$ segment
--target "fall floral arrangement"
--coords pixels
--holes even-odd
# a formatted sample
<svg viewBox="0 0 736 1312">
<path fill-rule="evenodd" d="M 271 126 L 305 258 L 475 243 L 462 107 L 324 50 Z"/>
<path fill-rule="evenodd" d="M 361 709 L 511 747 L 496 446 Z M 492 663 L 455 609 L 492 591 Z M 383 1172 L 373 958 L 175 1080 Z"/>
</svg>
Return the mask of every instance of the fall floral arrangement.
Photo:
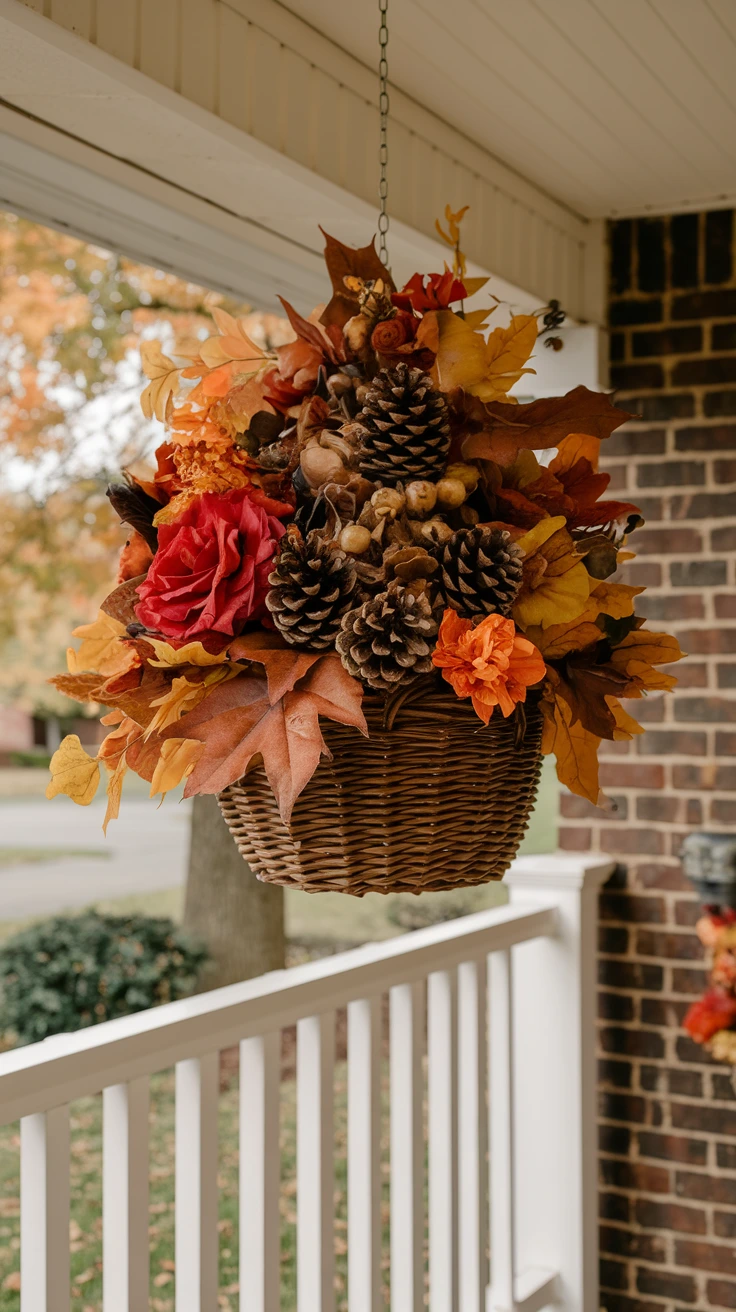
<svg viewBox="0 0 736 1312">
<path fill-rule="evenodd" d="M 700 999 L 691 1005 L 683 1021 L 684 1027 L 694 1041 L 705 1046 L 716 1061 L 736 1065 L 736 910 L 729 907 L 705 907 L 705 913 L 698 921 L 696 927 L 699 939 L 710 955 L 710 973 L 708 987 Z"/>
<path fill-rule="evenodd" d="M 633 612 L 637 588 L 612 581 L 640 518 L 636 505 L 603 498 L 610 478 L 596 469 L 599 443 L 630 417 L 603 395 L 578 387 L 566 395 L 518 405 L 508 391 L 526 373 L 539 331 L 535 315 L 514 315 L 507 326 L 487 329 L 490 310 L 465 308 L 485 280 L 469 277 L 459 245 L 458 216 L 447 212 L 454 267 L 427 276 L 417 273 L 399 290 L 371 245 L 358 251 L 325 237 L 332 299 L 306 318 L 283 301 L 295 339 L 271 354 L 257 348 L 234 317 L 215 310 L 216 333 L 181 367 L 152 342 L 143 343 L 144 413 L 166 422 L 167 435 L 148 474 L 133 469 L 108 493 L 122 521 L 133 529 L 122 553 L 119 582 L 93 623 L 74 630 L 81 643 L 54 686 L 73 698 L 102 705 L 109 732 L 93 759 L 72 735 L 53 758 L 49 796 L 64 792 L 82 805 L 91 801 L 105 766 L 109 817 L 117 816 L 124 773 L 131 768 L 162 795 L 186 779 L 186 794 L 218 793 L 262 764 L 285 822 L 326 751 L 320 716 L 366 733 L 363 695 L 393 704 L 416 685 L 455 693 L 477 712 L 479 731 L 493 717 L 515 717 L 530 697 L 544 714 L 543 752 L 556 754 L 560 780 L 593 803 L 599 800 L 597 750 L 601 739 L 628 739 L 641 730 L 620 702 L 674 685 L 657 667 L 681 656 L 674 638 L 647 630 Z"/>
</svg>

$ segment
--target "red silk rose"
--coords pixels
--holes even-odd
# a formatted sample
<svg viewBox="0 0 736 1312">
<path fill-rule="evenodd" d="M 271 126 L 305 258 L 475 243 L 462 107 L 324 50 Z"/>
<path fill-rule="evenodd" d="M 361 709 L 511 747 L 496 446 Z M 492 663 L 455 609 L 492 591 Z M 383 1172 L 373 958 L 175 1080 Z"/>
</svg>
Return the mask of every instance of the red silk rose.
<svg viewBox="0 0 736 1312">
<path fill-rule="evenodd" d="M 426 284 L 423 276 L 418 273 L 414 274 L 401 291 L 392 294 L 392 301 L 395 306 L 404 310 L 413 310 L 421 314 L 429 311 L 449 308 L 452 303 L 466 298 L 467 292 L 462 282 L 456 278 L 452 272 L 446 269 L 442 274 L 436 273 L 429 275 Z"/>
<path fill-rule="evenodd" d="M 414 340 L 416 333 L 416 326 L 419 321 L 414 316 L 403 311 L 399 311 L 390 319 L 382 320 L 378 322 L 373 330 L 371 338 L 371 344 L 375 352 L 385 355 L 391 355 L 401 347 Z"/>
<path fill-rule="evenodd" d="M 710 989 L 698 1001 L 691 1005 L 683 1021 L 684 1028 L 697 1043 L 707 1043 L 718 1031 L 730 1028 L 736 1021 L 736 998 L 717 989 Z"/>
<path fill-rule="evenodd" d="M 278 541 L 285 531 L 279 520 L 254 503 L 247 489 L 237 489 L 225 494 L 205 493 L 172 524 L 159 527 L 159 544 L 147 577 L 138 590 L 140 601 L 135 609 L 140 622 L 170 638 L 187 640 L 210 630 L 232 635 L 239 632 L 246 621 L 264 613 L 269 574 Z"/>
</svg>

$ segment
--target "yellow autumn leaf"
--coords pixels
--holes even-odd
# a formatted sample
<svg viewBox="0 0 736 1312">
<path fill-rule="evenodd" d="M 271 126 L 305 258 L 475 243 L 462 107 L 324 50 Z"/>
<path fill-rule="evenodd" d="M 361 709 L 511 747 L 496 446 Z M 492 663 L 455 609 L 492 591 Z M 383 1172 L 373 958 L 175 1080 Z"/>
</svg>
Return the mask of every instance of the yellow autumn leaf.
<svg viewBox="0 0 736 1312">
<path fill-rule="evenodd" d="M 246 332 L 243 323 L 222 309 L 214 308 L 213 315 L 218 331 L 218 335 L 209 337 L 200 347 L 200 357 L 208 368 L 213 369 L 231 362 L 247 366 L 246 372 L 254 372 L 262 366 L 266 357 L 264 351 L 253 342 Z"/>
<path fill-rule="evenodd" d="M 72 631 L 72 636 L 82 639 L 82 645 L 78 650 L 68 649 L 67 662 L 70 673 L 80 673 L 84 671 L 93 671 L 109 677 L 126 671 L 141 663 L 136 649 L 119 641 L 126 636 L 125 625 L 100 610 L 97 620 L 90 624 L 79 626 Z"/>
<path fill-rule="evenodd" d="M 517 541 L 517 546 L 529 557 L 540 548 L 555 532 L 564 527 L 567 521 L 564 515 L 548 517 L 542 520 Z"/>
<path fill-rule="evenodd" d="M 573 711 L 562 697 L 554 697 L 553 702 L 545 698 L 540 705 L 544 716 L 542 747 L 543 754 L 554 754 L 557 762 L 557 773 L 559 780 L 573 792 L 585 798 L 594 804 L 598 803 L 600 793 L 599 780 L 598 750 L 601 740 L 583 727 L 580 721 L 572 723 Z"/>
<path fill-rule="evenodd" d="M 151 798 L 160 793 L 164 796 L 169 791 L 175 788 L 192 772 L 204 749 L 204 743 L 191 739 L 169 739 L 163 742 L 159 759 L 153 774 L 150 793 Z"/>
<path fill-rule="evenodd" d="M 585 434 L 572 433 L 561 440 L 555 456 L 549 466 L 551 472 L 555 474 L 567 471 L 580 459 L 587 459 L 595 471 L 598 467 L 598 463 L 601 439 Z"/>
<path fill-rule="evenodd" d="M 123 780 L 128 768 L 123 754 L 121 755 L 114 769 L 110 774 L 107 786 L 107 806 L 102 828 L 105 837 L 110 820 L 118 819 L 122 794 Z"/>
<path fill-rule="evenodd" d="M 160 342 L 153 340 L 144 340 L 140 347 L 140 356 L 144 374 L 151 380 L 142 393 L 140 404 L 145 417 L 149 419 L 154 417 L 164 422 L 169 416 L 173 404 L 172 399 L 178 386 L 180 371 L 174 362 L 162 352 Z"/>
<path fill-rule="evenodd" d="M 525 553 L 522 570 L 522 586 L 513 610 L 513 618 L 524 631 L 537 625 L 545 629 L 576 620 L 582 615 L 588 602 L 592 580 L 577 552 L 572 538 L 565 528 L 565 516 L 557 516 L 543 520 L 520 539 L 518 544 Z"/>
<path fill-rule="evenodd" d="M 53 755 L 50 764 L 51 780 L 47 787 L 46 797 L 50 799 L 60 794 L 66 795 L 77 804 L 86 806 L 94 799 L 100 779 L 100 771 L 97 759 L 90 756 L 83 747 L 77 735 L 67 735 Z"/>
<path fill-rule="evenodd" d="M 570 623 L 552 624 L 545 629 L 538 625 L 530 626 L 524 630 L 524 636 L 537 647 L 546 660 L 557 660 L 574 651 L 580 651 L 596 642 L 600 641 L 603 635 L 599 627 L 593 622 L 585 618 L 588 608 L 578 619 Z"/>
<path fill-rule="evenodd" d="M 620 619 L 632 616 L 634 609 L 634 598 L 643 592 L 645 588 L 601 581 L 592 589 L 590 596 L 590 606 L 597 606 L 596 614 L 602 614 L 614 619 Z"/>
<path fill-rule="evenodd" d="M 152 646 L 158 658 L 157 660 L 149 660 L 149 664 L 158 668 L 168 668 L 188 664 L 202 667 L 222 664 L 228 660 L 227 650 L 214 654 L 206 651 L 201 642 L 193 641 L 180 648 L 176 649 L 168 643 L 151 637 L 146 637 L 146 642 Z"/>
<path fill-rule="evenodd" d="M 495 306 L 490 306 L 485 309 L 478 309 L 464 312 L 464 322 L 475 331 L 486 327 L 488 318 L 493 314 L 496 308 Z"/>
<path fill-rule="evenodd" d="M 533 351 L 538 333 L 536 316 L 518 315 L 513 317 L 507 328 L 498 327 L 490 333 L 485 348 L 485 366 L 482 379 L 467 389 L 474 395 L 487 402 L 502 398 L 523 375 L 536 372 L 525 367 Z"/>
<path fill-rule="evenodd" d="M 469 298 L 478 293 L 487 284 L 489 280 L 488 276 L 476 276 L 474 277 L 467 277 L 463 279 L 463 284 Z M 485 316 L 492 311 L 495 307 L 491 307 L 486 311 L 482 311 Z"/>
<path fill-rule="evenodd" d="M 524 631 L 530 626 L 539 625 L 544 629 L 561 620 L 574 620 L 581 614 L 588 598 L 590 577 L 582 562 L 577 562 L 564 572 L 554 575 L 543 577 L 538 586 L 520 599 L 514 608 L 514 619 Z"/>
<path fill-rule="evenodd" d="M 645 628 L 630 632 L 613 651 L 610 660 L 612 666 L 631 680 L 630 686 L 626 693 L 627 697 L 639 697 L 650 691 L 670 691 L 677 683 L 677 677 L 654 668 L 658 665 L 671 663 L 682 659 L 683 655 L 676 638 L 669 634 L 648 632 Z"/>
<path fill-rule="evenodd" d="M 204 683 L 193 684 L 184 677 L 178 677 L 173 680 L 170 690 L 163 696 L 152 701 L 149 705 L 159 708 L 147 728 L 144 736 L 147 740 L 153 733 L 161 731 L 177 721 L 183 715 L 194 708 L 205 697 L 207 689 Z"/>
<path fill-rule="evenodd" d="M 447 391 L 460 387 L 467 391 L 484 377 L 485 361 L 485 342 L 482 336 L 474 331 L 468 322 L 449 309 L 436 312 L 439 339 L 437 354 L 432 373 L 433 378 L 440 390 Z"/>
<path fill-rule="evenodd" d="M 616 726 L 613 733 L 613 741 L 629 740 L 635 735 L 644 733 L 644 728 L 628 713 L 617 699 L 613 697 L 607 697 L 606 701 L 614 715 Z"/>
</svg>

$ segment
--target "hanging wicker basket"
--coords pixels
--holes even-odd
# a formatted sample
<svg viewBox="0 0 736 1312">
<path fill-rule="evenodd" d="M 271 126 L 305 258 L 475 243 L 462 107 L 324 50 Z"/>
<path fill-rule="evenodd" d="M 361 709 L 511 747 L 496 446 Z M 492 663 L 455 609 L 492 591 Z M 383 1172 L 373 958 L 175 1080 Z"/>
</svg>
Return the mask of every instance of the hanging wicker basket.
<svg viewBox="0 0 736 1312">
<path fill-rule="evenodd" d="M 370 736 L 364 739 L 354 729 L 325 721 L 321 727 L 333 760 L 324 759 L 296 803 L 289 826 L 283 823 L 262 766 L 219 794 L 219 805 L 241 854 L 261 880 L 313 892 L 336 891 L 351 894 L 438 891 L 481 884 L 502 877 L 518 850 L 536 795 L 540 771 L 542 719 L 537 700 L 530 699 L 507 719 L 496 713 L 485 727 L 469 703 L 429 681 L 411 689 L 405 699 L 388 710 L 381 698 L 365 696 L 364 708 Z"/>
</svg>

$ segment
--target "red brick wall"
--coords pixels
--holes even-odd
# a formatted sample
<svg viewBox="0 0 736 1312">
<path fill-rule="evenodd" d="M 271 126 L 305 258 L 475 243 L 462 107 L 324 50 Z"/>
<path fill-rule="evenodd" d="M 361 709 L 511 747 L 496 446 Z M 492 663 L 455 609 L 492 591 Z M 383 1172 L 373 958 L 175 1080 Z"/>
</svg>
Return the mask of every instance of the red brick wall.
<svg viewBox="0 0 736 1312">
<path fill-rule="evenodd" d="M 600 930 L 601 1306 L 611 1312 L 682 1312 L 686 1309 L 736 1308 L 736 1096 L 729 1069 L 715 1066 L 680 1030 L 684 1010 L 704 984 L 701 949 L 693 931 L 698 906 L 677 861 L 681 838 L 690 828 L 729 829 L 736 820 L 736 276 L 733 255 L 733 213 L 721 212 L 615 223 L 611 229 L 611 378 L 622 404 L 642 417 L 604 444 L 613 488 L 641 504 L 647 523 L 630 541 L 638 559 L 625 569 L 624 580 L 649 587 L 639 606 L 652 625 L 675 632 L 689 655 L 679 666 L 678 692 L 630 704 L 648 732 L 635 742 L 602 745 L 602 784 L 618 807 L 608 815 L 571 796 L 563 798 L 560 843 L 569 850 L 599 849 L 620 858 L 623 866 L 602 897 Z"/>
</svg>

